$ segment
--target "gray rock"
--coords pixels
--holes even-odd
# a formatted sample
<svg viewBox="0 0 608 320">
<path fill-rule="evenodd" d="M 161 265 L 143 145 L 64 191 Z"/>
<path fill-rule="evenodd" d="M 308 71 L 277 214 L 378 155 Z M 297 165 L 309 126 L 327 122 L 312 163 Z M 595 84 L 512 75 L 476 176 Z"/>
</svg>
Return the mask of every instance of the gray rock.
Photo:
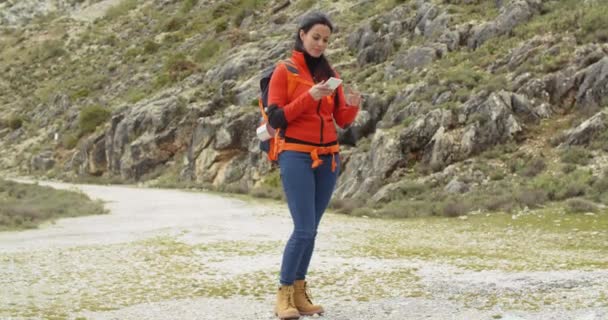
<svg viewBox="0 0 608 320">
<path fill-rule="evenodd" d="M 79 175 L 91 175 L 98 176 L 108 171 L 107 158 L 105 150 L 106 145 L 105 136 L 105 132 L 102 132 L 91 135 L 83 140 L 81 140 L 73 154 L 70 161 L 67 162 L 64 169 L 67 171 L 71 171 L 76 173 Z"/>
<path fill-rule="evenodd" d="M 335 189 L 333 197 L 336 199 L 368 199 L 381 185 L 382 178 L 374 174 L 370 175 L 369 164 L 370 155 L 366 153 L 355 151 L 352 153 L 345 151 L 341 153 L 342 163 L 341 174 Z"/>
<path fill-rule="evenodd" d="M 478 47 L 491 38 L 509 33 L 518 25 L 529 21 L 532 17 L 540 11 L 542 4 L 542 0 L 513 0 L 508 5 L 501 8 L 499 16 L 493 21 L 475 26 L 471 31 L 471 35 L 468 40 L 468 47 L 473 49 Z"/>
<path fill-rule="evenodd" d="M 459 178 L 454 178 L 444 187 L 444 191 L 448 193 L 456 194 L 460 194 L 468 192 L 470 188 L 467 184 L 459 180 L 457 179 Z"/>
<path fill-rule="evenodd" d="M 393 63 L 396 67 L 407 70 L 412 70 L 417 68 L 421 68 L 426 66 L 441 57 L 440 56 L 435 48 L 427 47 L 414 47 L 406 52 L 397 55 Z"/>
<path fill-rule="evenodd" d="M 401 133 L 399 138 L 405 151 L 410 152 L 415 152 L 422 151 L 431 140 L 437 131 L 442 125 L 447 115 L 443 113 L 450 113 L 446 110 L 433 109 L 422 117 L 419 118 L 411 124 Z"/>
<path fill-rule="evenodd" d="M 562 137 L 563 142 L 558 146 L 560 147 L 576 145 L 587 145 L 599 134 L 605 132 L 608 127 L 608 113 L 604 111 L 599 112 L 576 127 L 565 132 Z"/>
<path fill-rule="evenodd" d="M 378 37 L 372 29 L 371 25 L 369 23 L 364 25 L 358 29 L 347 37 L 347 45 L 350 50 L 357 52 L 361 51 L 366 48 L 373 45 L 377 41 Z"/>
<path fill-rule="evenodd" d="M 581 75 L 584 79 L 578 90 L 576 97 L 576 104 L 578 108 L 585 109 L 590 109 L 592 110 L 604 107 L 608 101 L 608 57 L 606 57 L 601 60 L 591 65 L 584 70 L 583 70 Z"/>
<path fill-rule="evenodd" d="M 487 149 L 487 148 L 496 144 L 505 142 L 512 139 L 517 139 L 519 134 L 523 133 L 523 128 L 519 121 L 515 116 L 513 108 L 512 94 L 505 92 L 491 94 L 483 103 L 478 103 L 478 100 L 472 100 L 464 104 L 462 111 L 466 116 L 470 124 L 466 129 L 461 141 L 461 149 L 465 157 Z M 535 114 L 528 110 L 525 114 Z M 526 106 L 523 104 L 518 106 L 520 108 Z"/>
<path fill-rule="evenodd" d="M 370 158 L 368 164 L 367 171 L 371 172 L 380 177 L 389 177 L 395 169 L 403 165 L 405 162 L 402 139 L 400 133 L 393 130 L 385 130 L 377 129 L 371 143 L 371 149 Z"/>
<path fill-rule="evenodd" d="M 445 128 L 442 125 L 435 133 L 429 142 L 429 143 L 424 154 L 423 161 L 429 164 L 431 169 L 434 171 L 439 171 L 455 161 L 461 160 L 461 155 L 458 144 L 454 135 L 447 133 Z"/>
<path fill-rule="evenodd" d="M 388 99 L 375 94 L 366 97 L 362 106 L 354 122 L 345 130 L 339 130 L 340 138 L 340 143 L 343 144 L 355 145 L 357 141 L 363 137 L 370 135 L 376 128 L 377 124 L 384 115 L 388 107 Z"/>
<path fill-rule="evenodd" d="M 373 64 L 384 62 L 390 55 L 393 51 L 393 46 L 391 41 L 389 37 L 385 37 L 381 39 L 383 40 L 377 42 L 372 45 L 365 48 L 360 51 L 357 57 L 357 62 L 361 65 L 365 65 L 371 63 L 375 63 Z"/>
<path fill-rule="evenodd" d="M 170 96 L 158 100 L 142 103 L 131 108 L 127 108 L 115 114 L 110 123 L 110 128 L 106 131 L 105 146 L 107 156 L 108 170 L 114 174 L 119 174 L 126 179 L 137 179 L 149 171 L 171 159 L 179 150 L 183 150 L 187 142 L 187 138 L 191 133 L 188 126 L 178 126 L 187 109 L 183 105 L 177 98 Z"/>
<path fill-rule="evenodd" d="M 30 169 L 33 171 L 47 171 L 53 168 L 56 162 L 54 159 L 53 152 L 51 151 L 44 151 L 31 158 L 30 164 Z"/>
</svg>

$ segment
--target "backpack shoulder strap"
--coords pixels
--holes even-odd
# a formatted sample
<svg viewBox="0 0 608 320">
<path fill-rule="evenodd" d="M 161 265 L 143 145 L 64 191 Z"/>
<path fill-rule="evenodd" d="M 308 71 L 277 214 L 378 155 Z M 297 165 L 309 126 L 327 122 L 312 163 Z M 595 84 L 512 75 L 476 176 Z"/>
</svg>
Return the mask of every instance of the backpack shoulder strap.
<svg viewBox="0 0 608 320">
<path fill-rule="evenodd" d="M 293 74 L 299 75 L 299 71 L 296 64 L 290 59 L 288 59 L 282 61 L 289 72 Z"/>
</svg>

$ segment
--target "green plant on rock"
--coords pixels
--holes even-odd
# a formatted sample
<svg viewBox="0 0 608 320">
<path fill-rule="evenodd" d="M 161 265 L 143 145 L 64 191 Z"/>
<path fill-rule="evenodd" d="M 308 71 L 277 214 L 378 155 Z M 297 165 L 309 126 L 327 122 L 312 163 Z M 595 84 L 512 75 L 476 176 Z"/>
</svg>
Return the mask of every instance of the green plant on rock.
<svg viewBox="0 0 608 320">
<path fill-rule="evenodd" d="M 195 72 L 199 70 L 199 66 L 195 63 L 190 60 L 184 53 L 179 53 L 168 57 L 164 65 L 163 72 L 157 79 L 156 83 L 157 87 L 161 87 L 170 83 L 174 83 L 182 80 Z"/>
<path fill-rule="evenodd" d="M 109 8 L 106 12 L 105 18 L 109 20 L 113 20 L 118 18 L 127 14 L 138 6 L 138 0 L 122 0 L 120 3 L 114 6 Z"/>
<path fill-rule="evenodd" d="M 105 108 L 96 105 L 94 106 L 90 106 L 82 109 L 79 116 L 79 124 L 80 136 L 82 136 L 94 132 L 96 128 L 100 125 L 104 123 L 110 118 L 111 112 Z"/>
<path fill-rule="evenodd" d="M 184 14 L 188 13 L 198 4 L 198 0 L 183 0 L 182 5 L 181 9 L 180 7 L 180 12 Z"/>
</svg>

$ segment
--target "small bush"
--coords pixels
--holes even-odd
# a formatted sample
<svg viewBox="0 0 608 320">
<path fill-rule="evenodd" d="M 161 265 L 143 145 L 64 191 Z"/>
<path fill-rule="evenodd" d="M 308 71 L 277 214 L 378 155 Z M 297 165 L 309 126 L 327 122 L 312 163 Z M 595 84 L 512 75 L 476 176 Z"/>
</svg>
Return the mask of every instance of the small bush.
<svg viewBox="0 0 608 320">
<path fill-rule="evenodd" d="M 535 177 L 546 169 L 546 164 L 544 159 L 542 158 L 534 158 L 534 159 L 526 164 L 525 165 L 521 173 L 523 176 L 528 177 Z"/>
<path fill-rule="evenodd" d="M 355 199 L 344 199 L 346 200 L 333 199 L 330 203 L 330 208 L 334 209 L 336 212 L 346 214 L 352 214 L 354 210 L 360 208 L 364 207 L 365 203 L 365 201 L 361 199 L 357 198 Z"/>
<path fill-rule="evenodd" d="M 215 25 L 215 31 L 216 33 L 220 33 L 228 29 L 229 25 L 229 23 L 228 19 L 224 18 L 217 20 L 216 24 Z"/>
<path fill-rule="evenodd" d="M 597 212 L 598 208 L 597 207 L 593 202 L 580 198 L 574 198 L 573 199 L 569 199 L 566 203 L 567 207 L 566 208 L 568 213 L 580 213 L 593 212 Z"/>
<path fill-rule="evenodd" d="M 374 212 L 374 215 L 390 218 L 403 218 L 414 217 L 435 216 L 440 215 L 443 209 L 442 203 L 438 201 L 418 200 L 411 201 L 409 200 L 398 200 L 389 203 L 380 209 Z"/>
<path fill-rule="evenodd" d="M 186 23 L 185 19 L 181 16 L 173 16 L 166 21 L 161 29 L 165 32 L 172 32 L 180 30 L 185 24 Z"/>
<path fill-rule="evenodd" d="M 14 117 L 11 117 L 7 122 L 7 126 L 12 130 L 16 130 L 22 127 L 24 122 L 24 120 L 22 117 L 18 116 Z"/>
<path fill-rule="evenodd" d="M 212 18 L 215 19 L 221 18 L 225 16 L 229 15 L 234 8 L 234 6 L 228 2 L 220 2 L 212 11 Z"/>
<path fill-rule="evenodd" d="M 81 110 L 79 118 L 79 122 L 80 136 L 85 135 L 94 132 L 98 125 L 105 123 L 111 115 L 110 111 L 102 107 L 98 106 L 91 106 L 85 108 Z"/>
<path fill-rule="evenodd" d="M 76 147 L 79 140 L 79 138 L 77 134 L 71 133 L 67 133 L 69 134 L 65 134 L 62 139 L 62 146 L 67 149 L 72 149 Z"/>
<path fill-rule="evenodd" d="M 77 99 L 88 97 L 91 93 L 89 88 L 79 88 L 70 95 L 70 97 L 74 100 L 79 100 Z"/>
<path fill-rule="evenodd" d="M 361 207 L 363 208 L 356 208 L 352 211 L 351 215 L 359 217 L 367 216 L 366 217 L 374 216 L 374 212 L 373 209 L 365 207 Z"/>
<path fill-rule="evenodd" d="M 481 203 L 481 208 L 485 209 L 485 210 L 493 212 L 500 211 L 509 212 L 513 211 L 517 207 L 518 207 L 516 199 L 514 198 L 512 194 L 505 192 L 506 193 L 490 194 L 484 197 Z"/>
<path fill-rule="evenodd" d="M 198 2 L 198 0 L 184 0 L 182 4 L 182 6 L 180 10 L 183 14 L 189 13 Z"/>
<path fill-rule="evenodd" d="M 464 215 L 472 210 L 472 205 L 462 199 L 451 199 L 446 202 L 443 206 L 443 208 L 441 212 L 443 216 L 450 217 L 456 217 Z"/>
<path fill-rule="evenodd" d="M 581 27 L 579 30 L 579 34 L 585 41 L 592 42 L 608 42 L 608 19 L 605 18 L 608 16 L 608 4 L 598 4 L 594 5 L 584 6 L 585 8 L 582 15 L 580 23 Z"/>
<path fill-rule="evenodd" d="M 518 194 L 517 199 L 521 205 L 532 209 L 540 207 L 548 201 L 548 197 L 546 191 L 537 189 L 529 189 L 527 190 L 523 190 Z"/>
<path fill-rule="evenodd" d="M 576 170 L 577 168 L 577 166 L 573 164 L 564 164 L 561 171 L 565 174 L 568 174 Z"/>
<path fill-rule="evenodd" d="M 249 192 L 252 196 L 260 198 L 264 198 L 271 199 L 280 200 L 284 198 L 284 194 L 282 190 L 280 189 L 267 186 L 260 186 L 250 190 Z"/>
<path fill-rule="evenodd" d="M 299 0 L 296 6 L 296 9 L 301 10 L 308 10 L 314 6 L 316 2 L 317 1 L 311 0 Z"/>
<path fill-rule="evenodd" d="M 44 61 L 62 56 L 68 52 L 64 48 L 63 42 L 59 40 L 47 40 L 34 50 L 34 56 L 38 61 Z"/>
<path fill-rule="evenodd" d="M 207 64 L 209 62 L 213 61 L 213 58 L 217 56 L 221 51 L 222 46 L 220 42 L 216 40 L 208 40 L 210 41 L 205 41 L 202 45 L 197 51 L 195 55 L 195 61 L 203 65 Z"/>
<path fill-rule="evenodd" d="M 152 40 L 146 40 L 144 43 L 143 52 L 146 54 L 152 54 L 157 52 L 161 45 Z"/>
<path fill-rule="evenodd" d="M 560 155 L 562 162 L 566 163 L 582 165 L 587 165 L 592 157 L 592 154 L 586 149 L 582 147 L 576 146 L 572 146 L 563 150 Z"/>
<path fill-rule="evenodd" d="M 129 13 L 129 11 L 130 11 L 136 8 L 138 4 L 138 0 L 124 0 L 117 5 L 110 8 L 106 11 L 106 19 L 111 20 L 117 19 L 118 18 Z"/>
<path fill-rule="evenodd" d="M 170 80 L 173 82 L 180 81 L 187 77 L 193 73 L 198 69 L 198 65 L 188 59 L 185 55 L 180 53 L 176 55 L 170 56 L 167 60 L 165 64 L 165 72 Z"/>
</svg>

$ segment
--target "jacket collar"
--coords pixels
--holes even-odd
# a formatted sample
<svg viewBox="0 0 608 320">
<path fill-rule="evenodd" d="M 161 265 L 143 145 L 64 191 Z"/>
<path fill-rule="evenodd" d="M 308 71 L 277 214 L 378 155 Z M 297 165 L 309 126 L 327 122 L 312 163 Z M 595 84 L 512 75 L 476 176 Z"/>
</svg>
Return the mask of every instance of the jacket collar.
<svg viewBox="0 0 608 320">
<path fill-rule="evenodd" d="M 307 78 L 311 81 L 313 81 L 312 75 L 308 67 L 304 53 L 293 49 L 291 59 L 296 65 L 300 71 L 301 73 L 305 74 Z"/>
</svg>

